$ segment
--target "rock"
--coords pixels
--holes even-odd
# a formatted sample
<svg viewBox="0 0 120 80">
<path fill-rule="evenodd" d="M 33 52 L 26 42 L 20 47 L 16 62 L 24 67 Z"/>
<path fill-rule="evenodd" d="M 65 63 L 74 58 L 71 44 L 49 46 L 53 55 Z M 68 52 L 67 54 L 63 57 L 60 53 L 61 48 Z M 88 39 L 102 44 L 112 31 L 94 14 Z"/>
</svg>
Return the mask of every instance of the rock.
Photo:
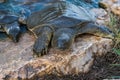
<svg viewBox="0 0 120 80">
<path fill-rule="evenodd" d="M 16 70 L 17 70 L 28 62 L 32 59 L 33 59 L 32 52 L 32 46 L 34 42 L 34 38 L 31 36 L 27 34 L 25 34 L 25 35 L 21 37 L 19 43 L 14 43 L 10 40 L 9 39 L 4 41 L 2 41 L 4 40 L 0 41 L 0 80 L 3 80 L 1 79 L 4 75 L 9 73 L 9 71 Z"/>
<path fill-rule="evenodd" d="M 41 76 L 45 74 L 55 74 L 59 75 L 63 74 L 64 75 L 69 74 L 73 74 L 84 73 L 88 72 L 90 67 L 93 63 L 95 57 L 98 57 L 107 53 L 111 48 L 112 44 L 112 40 L 110 39 L 102 38 L 91 35 L 81 35 L 75 39 L 75 41 L 72 46 L 71 49 L 72 50 L 61 51 L 54 49 L 50 49 L 49 53 L 48 54 L 38 58 L 34 58 L 32 54 L 32 46 L 34 42 L 34 37 L 28 34 L 24 34 L 19 42 L 20 43 L 14 43 L 9 40 L 0 42 L 0 80 L 3 78 L 6 80 L 18 80 L 18 79 L 22 80 L 26 79 L 33 80 L 37 76 Z"/>
<path fill-rule="evenodd" d="M 120 16 L 120 0 L 103 0 L 99 2 L 99 6 L 103 8 L 108 10 L 109 11 L 110 11 L 116 15 Z"/>
<path fill-rule="evenodd" d="M 109 23 L 110 19 L 110 15 L 109 17 L 108 12 L 101 8 L 94 8 L 90 10 L 94 13 L 95 13 L 96 19 L 97 17 L 96 22 L 101 25 L 105 25 L 105 24 Z"/>
<path fill-rule="evenodd" d="M 99 6 L 105 9 L 109 8 L 113 3 L 113 0 L 102 0 L 99 2 Z"/>
<path fill-rule="evenodd" d="M 119 5 L 115 4 L 113 6 L 112 4 L 111 10 L 113 14 L 120 16 L 120 3 Z"/>
<path fill-rule="evenodd" d="M 5 2 L 5 0 L 0 0 L 0 4 L 1 3 Z"/>
</svg>

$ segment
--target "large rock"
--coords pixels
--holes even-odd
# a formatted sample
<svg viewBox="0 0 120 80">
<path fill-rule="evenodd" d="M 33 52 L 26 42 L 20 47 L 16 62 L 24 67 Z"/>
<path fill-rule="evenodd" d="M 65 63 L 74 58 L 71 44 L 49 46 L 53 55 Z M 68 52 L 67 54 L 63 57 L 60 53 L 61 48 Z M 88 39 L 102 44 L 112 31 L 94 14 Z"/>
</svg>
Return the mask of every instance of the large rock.
<svg viewBox="0 0 120 80">
<path fill-rule="evenodd" d="M 96 22 L 100 25 L 104 25 L 109 23 L 110 21 L 110 17 L 108 13 L 108 12 L 101 8 L 94 8 L 90 10 L 94 13 L 94 14 L 96 17 Z"/>
<path fill-rule="evenodd" d="M 5 2 L 5 0 L 0 0 L 0 4 L 1 3 Z"/>
<path fill-rule="evenodd" d="M 106 54 L 111 48 L 112 44 L 112 40 L 110 39 L 102 38 L 91 35 L 81 35 L 76 38 L 71 48 L 71 50 L 65 51 L 61 51 L 53 49 L 50 49 L 49 53 L 48 54 L 38 58 L 34 58 L 32 54 L 33 54 L 32 50 L 32 46 L 34 42 L 34 37 L 31 36 L 33 35 L 25 34 L 24 34 L 19 42 L 20 43 L 13 43 L 13 42 L 9 40 L 5 41 L 0 41 L 0 80 L 1 80 L 4 78 L 6 80 L 21 80 L 25 79 L 34 80 L 35 76 L 41 76 L 45 74 L 55 74 L 59 75 L 64 74 L 73 74 L 84 73 L 88 72 L 90 67 L 93 63 L 94 58 Z"/>
<path fill-rule="evenodd" d="M 114 14 L 119 16 L 120 18 L 120 3 L 118 4 L 116 4 L 112 5 L 111 10 L 113 14 L 114 12 Z"/>
<path fill-rule="evenodd" d="M 109 11 L 110 11 L 116 15 L 120 16 L 120 0 L 101 0 L 99 3 L 100 7 L 107 9 Z"/>
<path fill-rule="evenodd" d="M 27 34 L 25 34 L 22 38 L 21 36 L 21 41 L 20 39 L 19 43 L 14 43 L 10 40 L 9 39 L 5 41 L 0 41 L 0 80 L 1 80 L 1 79 L 4 75 L 9 73 L 9 71 L 12 71 L 17 70 L 28 62 L 32 59 L 33 59 L 32 52 L 32 47 L 34 40 L 34 38 L 31 38 L 33 37 Z"/>
</svg>

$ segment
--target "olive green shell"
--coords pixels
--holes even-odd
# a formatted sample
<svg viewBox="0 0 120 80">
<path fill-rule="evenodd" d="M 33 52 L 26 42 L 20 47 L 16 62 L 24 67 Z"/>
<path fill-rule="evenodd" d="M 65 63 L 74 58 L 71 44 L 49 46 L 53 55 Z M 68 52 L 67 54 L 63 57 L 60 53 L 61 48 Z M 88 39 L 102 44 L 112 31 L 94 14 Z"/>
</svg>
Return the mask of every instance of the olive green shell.
<svg viewBox="0 0 120 80">
<path fill-rule="evenodd" d="M 95 16 L 92 15 L 91 12 L 90 12 L 79 6 L 75 6 L 75 5 L 68 2 L 60 1 L 53 3 L 49 3 L 49 5 L 48 6 L 44 6 L 45 8 L 37 12 L 31 14 L 29 18 L 28 16 L 27 22 L 27 26 L 30 31 L 36 36 L 37 36 L 36 31 L 37 30 L 42 27 L 48 25 L 46 26 L 50 26 L 53 29 L 69 27 L 73 27 L 80 24 L 80 23 L 85 22 L 90 22 L 90 21 L 94 22 L 96 20 Z"/>
</svg>

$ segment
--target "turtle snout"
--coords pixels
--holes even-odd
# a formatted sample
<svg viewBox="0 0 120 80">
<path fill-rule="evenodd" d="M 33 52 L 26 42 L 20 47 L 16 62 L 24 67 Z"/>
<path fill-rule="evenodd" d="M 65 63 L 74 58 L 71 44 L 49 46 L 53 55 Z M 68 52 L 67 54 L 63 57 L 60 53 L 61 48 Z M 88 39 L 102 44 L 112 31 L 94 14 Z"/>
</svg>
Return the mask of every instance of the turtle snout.
<svg viewBox="0 0 120 80">
<path fill-rule="evenodd" d="M 103 37 L 110 38 L 110 39 L 114 39 L 115 35 L 113 32 L 114 31 L 111 31 L 108 27 L 102 26 L 100 28 L 101 33 L 99 34 Z"/>
<path fill-rule="evenodd" d="M 107 37 L 111 39 L 114 39 L 116 35 L 109 29 L 107 27 L 106 32 L 108 33 Z"/>
<path fill-rule="evenodd" d="M 113 33 L 110 33 L 110 34 L 106 36 L 106 38 L 113 39 L 117 36 Z"/>
</svg>

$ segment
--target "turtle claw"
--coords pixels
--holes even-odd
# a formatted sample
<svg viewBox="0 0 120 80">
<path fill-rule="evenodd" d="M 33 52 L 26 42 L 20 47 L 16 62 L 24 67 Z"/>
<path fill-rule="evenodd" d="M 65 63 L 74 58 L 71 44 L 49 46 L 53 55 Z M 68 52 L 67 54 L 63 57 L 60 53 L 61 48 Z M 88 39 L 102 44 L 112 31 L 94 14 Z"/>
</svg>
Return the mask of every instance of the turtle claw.
<svg viewBox="0 0 120 80">
<path fill-rule="evenodd" d="M 47 51 L 47 46 L 44 45 L 44 42 L 42 47 L 42 45 L 40 46 L 36 46 L 36 44 L 34 44 L 34 49 L 33 47 L 34 54 L 38 56 L 39 57 L 44 55 L 47 54 L 48 50 Z"/>
<path fill-rule="evenodd" d="M 39 58 L 39 56 L 43 56 L 43 55 L 47 54 L 48 50 L 48 46 L 49 42 L 48 44 L 45 38 L 46 37 L 39 37 L 36 41 L 33 47 L 34 54 L 38 56 Z"/>
</svg>

